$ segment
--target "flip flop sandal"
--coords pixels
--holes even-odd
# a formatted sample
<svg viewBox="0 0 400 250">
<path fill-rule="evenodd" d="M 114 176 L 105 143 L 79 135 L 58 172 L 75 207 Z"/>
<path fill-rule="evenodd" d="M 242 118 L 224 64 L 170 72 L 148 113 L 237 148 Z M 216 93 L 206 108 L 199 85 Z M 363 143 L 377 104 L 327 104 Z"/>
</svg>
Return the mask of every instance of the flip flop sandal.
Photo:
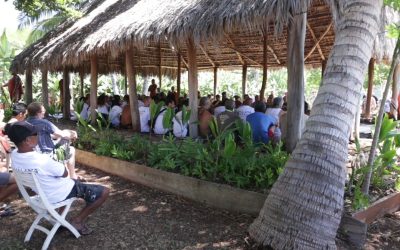
<svg viewBox="0 0 400 250">
<path fill-rule="evenodd" d="M 11 209 L 6 209 L 8 210 L 4 210 L 0 212 L 0 218 L 12 216 L 17 214 L 17 212 L 16 212 Z"/>
<path fill-rule="evenodd" d="M 2 204 L 4 205 L 0 206 L 0 211 L 7 210 L 13 207 L 9 204 Z"/>
</svg>

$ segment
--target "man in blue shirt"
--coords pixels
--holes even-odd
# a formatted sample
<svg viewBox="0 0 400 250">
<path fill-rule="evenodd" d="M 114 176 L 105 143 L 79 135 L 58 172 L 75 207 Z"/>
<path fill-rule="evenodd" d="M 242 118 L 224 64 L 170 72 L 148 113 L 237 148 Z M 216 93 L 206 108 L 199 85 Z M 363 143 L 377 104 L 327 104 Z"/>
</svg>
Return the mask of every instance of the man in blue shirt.
<svg viewBox="0 0 400 250">
<path fill-rule="evenodd" d="M 255 113 L 253 113 L 247 116 L 246 120 L 250 125 L 252 131 L 253 137 L 253 142 L 256 143 L 263 143 L 267 144 L 273 136 L 274 131 L 275 127 L 274 121 L 275 121 L 273 117 L 265 114 L 266 106 L 264 102 L 257 101 L 254 106 Z"/>
<path fill-rule="evenodd" d="M 28 112 L 28 116 L 27 121 L 38 128 L 38 145 L 42 153 L 47 154 L 54 158 L 56 157 L 55 153 L 56 145 L 52 139 L 57 139 L 67 141 L 67 143 L 63 145 L 60 145 L 65 153 L 64 155 L 64 159 L 56 159 L 60 161 L 66 159 L 66 164 L 69 171 L 69 177 L 73 179 L 79 179 L 75 172 L 75 151 L 73 147 L 69 145 L 69 141 L 77 139 L 77 133 L 72 130 L 61 130 L 58 128 L 51 122 L 43 118 L 46 111 L 44 107 L 40 102 L 34 102 L 29 104 L 27 108 Z"/>
</svg>

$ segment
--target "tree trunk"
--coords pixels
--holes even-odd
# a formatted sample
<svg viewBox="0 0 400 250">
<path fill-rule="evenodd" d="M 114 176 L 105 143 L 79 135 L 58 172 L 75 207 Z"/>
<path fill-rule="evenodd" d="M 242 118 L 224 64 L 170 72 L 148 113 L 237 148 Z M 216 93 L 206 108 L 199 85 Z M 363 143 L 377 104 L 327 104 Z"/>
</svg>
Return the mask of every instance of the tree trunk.
<svg viewBox="0 0 400 250">
<path fill-rule="evenodd" d="M 131 48 L 126 51 L 125 57 L 127 76 L 129 84 L 129 104 L 131 108 L 130 107 L 132 122 L 132 128 L 134 132 L 140 132 L 140 120 L 138 107 L 138 103 L 137 88 L 135 72 L 134 68 L 133 55 L 133 49 Z"/>
<path fill-rule="evenodd" d="M 188 63 L 189 65 L 188 73 L 189 83 L 188 82 L 189 88 L 189 107 L 191 111 L 191 114 L 189 122 L 189 133 L 192 138 L 196 138 L 198 135 L 198 127 L 197 123 L 198 119 L 198 82 L 196 52 L 196 48 L 194 43 L 193 38 L 189 38 L 187 42 Z"/>
<path fill-rule="evenodd" d="M 84 72 L 82 69 L 79 73 L 80 81 L 80 97 L 84 97 L 85 96 L 84 91 Z"/>
<path fill-rule="evenodd" d="M 48 107 L 49 109 L 48 94 L 48 71 L 46 70 L 42 70 L 42 101 L 43 105 L 47 111 Z"/>
<path fill-rule="evenodd" d="M 177 79 L 177 100 L 176 104 L 178 104 L 179 99 L 181 92 L 181 61 L 182 61 L 180 53 L 178 53 L 178 62 Z"/>
<path fill-rule="evenodd" d="M 267 64 L 268 60 L 267 59 L 267 41 L 268 37 L 267 35 L 267 31 L 264 31 L 265 33 L 263 37 L 263 73 L 262 84 L 260 92 L 260 101 L 264 101 L 265 93 L 267 82 L 268 65 Z"/>
<path fill-rule="evenodd" d="M 399 118 L 398 110 L 399 104 L 398 102 L 400 78 L 400 64 L 396 65 L 393 77 L 392 94 L 390 109 L 390 112 L 393 118 L 396 120 Z"/>
<path fill-rule="evenodd" d="M 366 104 L 365 113 L 365 118 L 369 119 L 371 115 L 371 101 L 373 89 L 374 68 L 375 63 L 375 59 L 373 58 L 371 58 L 369 62 L 368 69 L 368 87 Z"/>
<path fill-rule="evenodd" d="M 97 114 L 96 110 L 97 108 L 97 98 L 98 70 L 97 56 L 93 55 L 90 60 L 91 60 L 91 78 L 90 97 L 90 116 L 91 122 L 92 124 L 96 124 Z"/>
<path fill-rule="evenodd" d="M 63 118 L 66 119 L 70 119 L 70 91 L 69 87 L 70 85 L 70 78 L 68 70 L 64 69 L 63 74 L 63 86 L 62 84 L 63 92 L 63 101 L 62 106 Z"/>
<path fill-rule="evenodd" d="M 263 246 L 269 246 L 275 249 L 336 249 L 335 238 L 342 214 L 344 189 L 346 173 L 345 164 L 348 154 L 348 139 L 361 91 L 365 72 L 372 53 L 374 39 L 377 33 L 382 1 L 358 0 L 340 0 L 335 5 L 340 12 L 338 17 L 335 42 L 329 58 L 321 87 L 315 100 L 311 114 L 307 122 L 306 129 L 285 167 L 283 172 L 271 190 L 258 217 L 249 228 L 250 235 Z"/>
<path fill-rule="evenodd" d="M 307 7 L 303 6 L 302 14 L 295 15 L 288 29 L 288 55 L 291 55 L 291 59 L 287 61 L 288 77 L 288 86 L 287 101 L 288 99 L 286 126 L 287 130 L 286 135 L 286 150 L 291 153 L 300 139 L 304 124 L 304 50 L 306 30 Z"/>
<path fill-rule="evenodd" d="M 218 68 L 216 67 L 214 67 L 214 77 L 213 81 L 214 79 L 213 86 L 213 93 L 214 97 L 216 96 L 217 92 L 218 76 Z"/>
<path fill-rule="evenodd" d="M 26 104 L 29 105 L 33 100 L 32 88 L 33 86 L 32 71 L 31 69 L 27 69 L 26 71 L 26 75 L 25 92 L 25 96 Z"/>
<path fill-rule="evenodd" d="M 247 65 L 243 65 L 242 68 L 242 97 L 244 102 L 244 96 L 246 93 L 246 89 L 247 73 Z"/>
</svg>

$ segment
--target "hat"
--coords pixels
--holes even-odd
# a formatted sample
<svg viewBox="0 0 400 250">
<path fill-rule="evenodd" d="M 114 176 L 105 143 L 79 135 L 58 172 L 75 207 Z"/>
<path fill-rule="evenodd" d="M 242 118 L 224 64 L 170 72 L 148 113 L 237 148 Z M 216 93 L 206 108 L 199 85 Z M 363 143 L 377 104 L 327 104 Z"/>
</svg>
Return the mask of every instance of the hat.
<svg viewBox="0 0 400 250">
<path fill-rule="evenodd" d="M 22 122 L 17 122 L 13 123 L 7 128 L 6 129 L 6 133 L 12 142 L 13 142 L 17 145 L 21 143 L 23 141 L 28 137 L 37 134 L 38 130 L 35 126 L 25 121 L 20 121 Z"/>
</svg>

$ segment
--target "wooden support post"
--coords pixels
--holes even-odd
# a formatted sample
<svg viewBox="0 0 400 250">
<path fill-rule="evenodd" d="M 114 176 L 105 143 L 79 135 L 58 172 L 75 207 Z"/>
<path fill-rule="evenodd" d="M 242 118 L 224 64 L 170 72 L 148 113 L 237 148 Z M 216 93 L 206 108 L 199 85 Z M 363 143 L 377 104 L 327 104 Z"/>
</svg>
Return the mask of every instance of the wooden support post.
<svg viewBox="0 0 400 250">
<path fill-rule="evenodd" d="M 189 106 L 191 110 L 191 114 L 189 124 L 190 137 L 195 138 L 198 136 L 198 127 L 196 122 L 198 121 L 198 75 L 196 55 L 196 49 L 194 41 L 191 36 L 187 41 L 188 64 L 189 66 L 188 72 L 189 84 Z"/>
<path fill-rule="evenodd" d="M 44 106 L 47 111 L 49 107 L 48 94 L 48 72 L 47 70 L 43 70 L 41 71 L 42 75 L 42 100 L 43 106 Z"/>
<path fill-rule="evenodd" d="M 98 64 L 97 57 L 98 56 L 94 55 L 90 58 L 91 65 L 91 69 L 90 67 L 91 73 L 91 78 L 90 97 L 90 116 L 91 122 L 92 124 L 96 124 L 97 112 L 96 113 L 97 105 L 97 95 L 98 75 Z"/>
<path fill-rule="evenodd" d="M 244 97 L 246 93 L 246 89 L 247 73 L 247 65 L 243 65 L 242 68 L 242 97 L 244 102 Z"/>
<path fill-rule="evenodd" d="M 70 78 L 69 71 L 66 69 L 64 69 L 63 74 L 63 86 L 62 84 L 63 92 L 63 101 L 62 106 L 63 118 L 69 120 L 70 118 L 70 97 L 71 99 L 70 91 L 69 86 L 70 88 Z"/>
<path fill-rule="evenodd" d="M 158 69 L 159 77 L 159 87 L 161 93 L 162 89 L 161 91 L 162 83 L 162 58 L 161 45 L 161 41 L 159 44 L 159 71 Z"/>
<path fill-rule="evenodd" d="M 126 72 L 124 75 L 124 94 L 127 95 L 128 93 L 128 89 L 127 91 L 128 86 L 128 82 Z"/>
<path fill-rule="evenodd" d="M 132 128 L 134 132 L 140 132 L 140 124 L 139 109 L 138 105 L 137 86 L 135 73 L 133 56 L 134 56 L 132 47 L 131 49 L 130 47 L 125 53 L 125 57 L 126 73 L 128 79 L 129 87 L 129 102 L 131 114 L 132 122 Z"/>
<path fill-rule="evenodd" d="M 326 68 L 327 62 L 327 60 L 325 59 L 321 61 L 321 79 L 322 79 Z"/>
<path fill-rule="evenodd" d="M 33 86 L 32 71 L 31 69 L 27 69 L 26 71 L 26 75 L 25 92 L 25 97 L 26 103 L 27 105 L 33 102 L 33 95 L 32 90 Z"/>
<path fill-rule="evenodd" d="M 267 68 L 268 70 L 267 62 L 268 64 L 267 57 L 267 39 L 268 41 L 267 31 L 265 31 L 263 39 L 263 73 L 262 84 L 260 92 L 260 101 L 263 101 L 264 99 L 266 87 L 267 81 Z"/>
<path fill-rule="evenodd" d="M 400 64 L 397 64 L 394 70 L 393 79 L 392 89 L 392 93 L 390 109 L 390 113 L 395 120 L 398 120 L 399 118 L 399 112 L 398 114 L 399 108 L 399 102 L 398 102 L 400 83 Z"/>
<path fill-rule="evenodd" d="M 82 71 L 81 69 L 79 73 L 80 81 L 80 96 L 83 97 L 85 96 L 84 89 L 84 73 L 83 68 Z"/>
<path fill-rule="evenodd" d="M 373 85 L 374 71 L 375 59 L 373 58 L 371 58 L 368 67 L 368 87 L 366 105 L 364 117 L 367 119 L 371 118 L 371 98 L 374 98 L 372 97 Z"/>
<path fill-rule="evenodd" d="M 303 129 L 304 119 L 304 50 L 306 30 L 306 19 L 307 15 L 305 10 L 300 14 L 294 15 L 294 17 L 288 28 L 288 55 L 291 55 L 289 60 L 287 60 L 288 78 L 288 92 L 287 96 L 288 104 L 287 119 L 286 148 L 288 152 L 292 152 L 300 138 Z M 305 5 L 303 0 L 303 7 L 306 11 Z"/>
<path fill-rule="evenodd" d="M 180 53 L 178 53 L 178 61 L 177 78 L 177 96 L 179 100 L 181 89 L 181 62 L 182 62 Z"/>
<path fill-rule="evenodd" d="M 215 97 L 217 93 L 217 89 L 218 75 L 218 67 L 214 67 L 214 80 L 213 89 L 213 93 L 214 97 Z"/>
</svg>

